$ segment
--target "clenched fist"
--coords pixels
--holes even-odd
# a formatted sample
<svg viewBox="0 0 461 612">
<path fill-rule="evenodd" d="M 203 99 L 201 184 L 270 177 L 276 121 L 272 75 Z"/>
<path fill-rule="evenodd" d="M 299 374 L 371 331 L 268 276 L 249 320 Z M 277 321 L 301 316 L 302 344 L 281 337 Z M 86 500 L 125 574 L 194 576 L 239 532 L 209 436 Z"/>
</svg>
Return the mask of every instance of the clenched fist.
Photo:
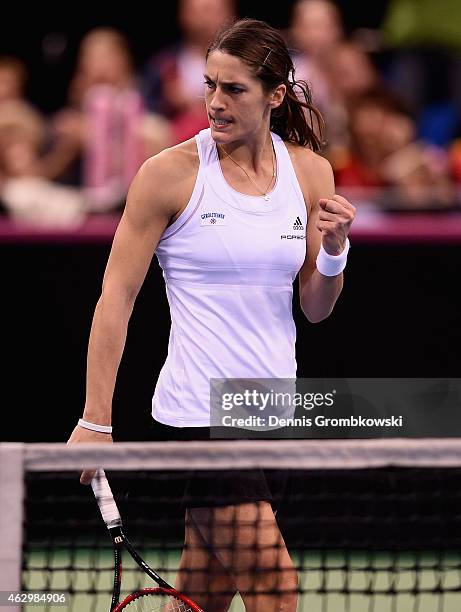
<svg viewBox="0 0 461 612">
<path fill-rule="evenodd" d="M 356 209 L 348 200 L 341 196 L 336 194 L 330 199 L 320 199 L 319 202 L 320 209 L 316 226 L 322 233 L 322 241 L 323 247 L 328 254 L 335 256 L 339 255 L 344 250 L 350 227 L 355 217 Z"/>
</svg>

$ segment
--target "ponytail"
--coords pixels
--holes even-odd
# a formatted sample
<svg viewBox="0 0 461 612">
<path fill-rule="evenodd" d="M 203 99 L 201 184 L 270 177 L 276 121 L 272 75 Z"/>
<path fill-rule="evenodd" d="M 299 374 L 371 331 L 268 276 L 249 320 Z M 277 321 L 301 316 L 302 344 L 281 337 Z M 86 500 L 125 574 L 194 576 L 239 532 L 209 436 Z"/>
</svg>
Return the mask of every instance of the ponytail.
<svg viewBox="0 0 461 612">
<path fill-rule="evenodd" d="M 282 104 L 272 111 L 270 129 L 281 137 L 285 141 L 292 142 L 311 149 L 316 152 L 321 150 L 324 143 L 325 122 L 319 110 L 313 105 L 310 90 L 306 82 L 301 80 L 286 82 L 287 90 Z M 299 94 L 295 90 L 295 86 L 299 90 Z"/>
</svg>

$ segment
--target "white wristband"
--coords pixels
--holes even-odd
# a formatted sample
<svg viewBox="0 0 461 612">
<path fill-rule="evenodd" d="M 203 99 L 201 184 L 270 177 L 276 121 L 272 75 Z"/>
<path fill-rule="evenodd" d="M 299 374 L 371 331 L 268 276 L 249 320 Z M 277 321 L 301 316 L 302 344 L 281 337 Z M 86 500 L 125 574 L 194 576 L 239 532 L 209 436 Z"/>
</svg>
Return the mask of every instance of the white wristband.
<svg viewBox="0 0 461 612">
<path fill-rule="evenodd" d="M 350 246 L 349 240 L 347 237 L 345 246 L 343 250 L 340 254 L 335 256 L 327 253 L 321 243 L 321 246 L 316 261 L 316 267 L 321 274 L 325 276 L 335 276 L 341 273 L 346 266 L 348 253 Z"/>
<path fill-rule="evenodd" d="M 82 419 L 79 419 L 78 424 L 81 427 L 90 430 L 102 433 L 106 433 L 108 434 L 112 433 L 112 426 L 108 426 L 96 424 L 89 422 L 86 421 Z"/>
</svg>

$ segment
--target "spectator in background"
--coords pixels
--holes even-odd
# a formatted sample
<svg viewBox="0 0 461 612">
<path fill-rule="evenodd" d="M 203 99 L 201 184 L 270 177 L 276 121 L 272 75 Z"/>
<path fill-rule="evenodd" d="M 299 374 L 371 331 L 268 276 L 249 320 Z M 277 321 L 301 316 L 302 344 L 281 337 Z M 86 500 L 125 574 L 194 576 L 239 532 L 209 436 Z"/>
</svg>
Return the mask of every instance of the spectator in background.
<svg viewBox="0 0 461 612">
<path fill-rule="evenodd" d="M 43 145 L 45 130 L 42 118 L 39 113 L 25 98 L 25 90 L 27 79 L 27 71 L 23 62 L 15 57 L 0 55 L 0 173 L 8 175 L 10 166 L 13 173 L 19 151 L 20 165 L 34 166 L 34 173 L 38 171 L 35 161 L 35 154 L 31 156 L 31 150 L 26 153 L 29 143 L 34 149 Z M 15 142 L 24 144 L 24 146 L 13 146 Z"/>
<path fill-rule="evenodd" d="M 34 173 L 38 171 L 35 160 L 36 156 L 31 154 L 31 149 L 38 149 L 43 143 L 45 131 L 41 116 L 25 98 L 24 94 L 27 78 L 27 70 L 22 61 L 14 57 L 8 56 L 0 56 L 0 180 L 4 180 L 5 176 L 16 173 L 16 164 L 29 167 Z"/>
<path fill-rule="evenodd" d="M 207 128 L 209 124 L 203 99 L 203 74 L 205 63 L 205 56 L 208 45 L 222 25 L 235 16 L 235 6 L 233 0 L 180 0 L 178 8 L 178 21 L 183 37 L 179 43 L 160 52 L 151 59 L 146 70 L 144 89 L 149 109 L 154 112 L 161 113 L 170 119 L 175 142 L 186 140 L 202 129 Z"/>
<path fill-rule="evenodd" d="M 46 124 L 42 116 L 24 97 L 28 71 L 22 61 L 14 57 L 4 56 L 0 58 L 0 200 L 2 212 L 6 212 L 15 219 L 37 223 L 72 224 L 81 220 L 82 216 L 83 202 L 80 194 L 72 190 L 59 188 L 43 178 L 42 156 L 46 137 Z"/>
<path fill-rule="evenodd" d="M 324 115 L 327 111 L 331 98 L 331 85 L 326 75 L 324 62 L 327 55 L 335 51 L 336 47 L 344 36 L 341 16 L 336 5 L 329 0 L 298 0 L 294 5 L 292 13 L 290 33 L 294 50 L 294 62 L 297 78 L 306 81 L 311 88 L 312 96 Z"/>
<path fill-rule="evenodd" d="M 327 147 L 325 151 L 325 155 L 335 168 L 343 164 L 351 144 L 350 139 L 349 113 L 352 107 L 360 97 L 376 92 L 384 92 L 385 90 L 381 76 L 369 56 L 357 43 L 349 41 L 342 41 L 326 53 L 323 62 L 324 69 L 330 93 L 330 101 L 325 113 L 327 127 Z"/>
<path fill-rule="evenodd" d="M 53 119 L 53 145 L 43 161 L 44 174 L 49 178 L 83 185 L 88 205 L 90 210 L 107 210 L 118 206 L 122 201 L 133 177 L 144 160 L 172 143 L 167 122 L 160 117 L 147 113 L 141 97 L 127 40 L 120 32 L 107 28 L 91 30 L 84 38 L 80 47 L 76 70 L 69 88 L 69 106 L 58 113 Z"/>
<path fill-rule="evenodd" d="M 418 121 L 418 132 L 420 137 L 433 144 L 445 147 L 455 136 L 458 123 L 461 119 L 461 2 L 457 0 L 391 0 L 381 29 L 384 43 L 392 52 L 392 56 L 388 64 L 387 77 L 392 88 L 407 104 Z"/>
<path fill-rule="evenodd" d="M 449 148 L 449 155 L 450 169 L 453 179 L 457 185 L 460 196 L 461 196 L 461 140 L 461 136 L 458 138 L 456 138 Z M 461 197 L 459 199 L 461 200 Z"/>
<path fill-rule="evenodd" d="M 46 125 L 40 114 L 24 101 L 14 99 L 0 102 L 0 198 L 4 207 L 14 219 L 39 224 L 68 226 L 78 223 L 83 219 L 84 211 L 83 197 L 78 190 L 56 185 L 41 176 L 43 173 L 41 156 L 46 136 Z"/>
<path fill-rule="evenodd" d="M 348 197 L 354 196 L 359 200 L 373 201 L 383 208 L 390 209 L 417 209 L 446 208 L 455 205 L 455 194 L 449 178 L 446 158 L 440 150 L 435 150 L 422 142 L 416 141 L 416 128 L 414 120 L 393 95 L 378 92 L 360 96 L 349 108 L 351 139 L 351 144 L 348 156 L 342 166 L 336 166 L 335 175 L 338 186 L 348 193 Z"/>
<path fill-rule="evenodd" d="M 27 74 L 26 68 L 22 61 L 17 58 L 9 56 L 0 56 L 0 102 L 16 100 L 23 100 L 24 96 Z"/>
<path fill-rule="evenodd" d="M 45 139 L 46 130 L 45 124 L 39 113 L 26 103 L 20 100 L 0 101 L 0 180 L 24 174 L 40 174 L 39 156 Z"/>
</svg>

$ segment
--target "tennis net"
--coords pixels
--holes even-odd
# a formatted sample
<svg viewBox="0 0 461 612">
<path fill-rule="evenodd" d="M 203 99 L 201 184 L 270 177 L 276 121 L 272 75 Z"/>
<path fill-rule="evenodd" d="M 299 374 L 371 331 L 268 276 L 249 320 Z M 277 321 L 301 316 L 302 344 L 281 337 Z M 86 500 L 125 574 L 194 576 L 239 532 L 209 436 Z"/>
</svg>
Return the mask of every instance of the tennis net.
<svg viewBox="0 0 461 612">
<path fill-rule="evenodd" d="M 176 582 L 184 545 L 184 520 L 198 537 L 188 537 L 185 548 L 193 562 L 180 570 L 197 578 L 183 579 L 193 597 L 206 609 L 222 595 L 233 612 L 245 610 L 244 600 L 263 612 L 270 612 L 270 603 L 291 590 L 297 590 L 297 610 L 311 612 L 459 612 L 461 608 L 461 439 L 222 441 L 176 443 L 121 443 L 112 445 L 0 444 L 0 540 L 4 545 L 0 554 L 0 591 L 29 593 L 65 593 L 65 610 L 98 612 L 109 611 L 113 577 L 112 544 L 102 521 L 91 488 L 79 484 L 80 469 L 103 466 L 111 484 L 128 536 L 142 557 L 169 583 Z M 261 504 L 241 506 L 261 484 L 268 485 L 283 539 L 266 536 L 267 517 Z M 122 595 L 152 584 L 133 562 L 124 563 Z M 51 602 L 21 607 L 12 603 L 9 610 L 53 610 Z M 297 577 L 282 554 L 285 544 Z M 218 578 L 221 574 L 230 577 L 224 588 Z M 235 511 L 236 504 L 246 512 Z"/>
</svg>

